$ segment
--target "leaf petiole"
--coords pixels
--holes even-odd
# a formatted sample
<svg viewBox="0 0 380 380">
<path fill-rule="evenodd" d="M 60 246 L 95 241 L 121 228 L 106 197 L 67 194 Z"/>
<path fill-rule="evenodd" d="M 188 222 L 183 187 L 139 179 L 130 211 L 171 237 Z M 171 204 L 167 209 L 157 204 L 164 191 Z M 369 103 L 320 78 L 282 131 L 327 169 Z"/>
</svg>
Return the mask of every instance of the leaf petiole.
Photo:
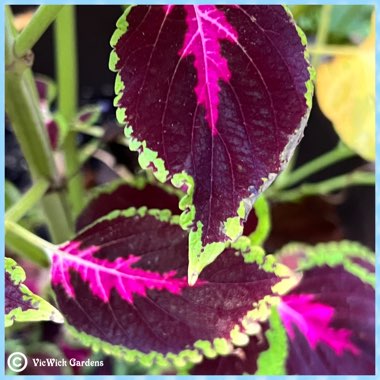
<svg viewBox="0 0 380 380">
<path fill-rule="evenodd" d="M 103 127 L 95 125 L 91 126 L 90 126 L 78 124 L 72 127 L 72 131 L 77 132 L 83 133 L 83 134 L 101 139 L 105 136 L 105 130 Z M 115 139 L 115 142 L 121 145 L 128 147 L 128 141 L 124 136 L 120 136 Z"/>
<path fill-rule="evenodd" d="M 347 187 L 357 185 L 375 185 L 376 181 L 375 174 L 371 172 L 355 171 L 354 172 L 342 175 L 317 183 L 310 183 L 304 184 L 294 189 L 270 194 L 270 199 L 277 201 L 289 202 L 296 201 L 306 196 L 319 195 L 326 195 L 334 191 L 340 190 Z"/>
<path fill-rule="evenodd" d="M 352 45 L 343 46 L 341 45 L 330 45 L 318 46 L 312 45 L 308 47 L 308 50 L 311 55 L 322 55 L 335 56 L 339 55 L 340 56 L 344 55 L 349 56 L 364 54 L 366 53 L 363 50 L 358 48 L 358 46 Z"/>
<path fill-rule="evenodd" d="M 5 220 L 5 242 L 7 247 L 21 257 L 24 257 L 44 267 L 49 266 L 49 256 L 47 252 L 52 250 L 55 246 L 34 234 L 13 221 Z"/>
<path fill-rule="evenodd" d="M 5 220 L 15 222 L 19 221 L 38 201 L 40 201 L 47 191 L 50 185 L 49 181 L 43 178 L 39 178 L 25 194 L 21 198 L 21 199 L 8 210 L 5 215 Z"/>
<path fill-rule="evenodd" d="M 32 18 L 28 24 L 23 31 L 19 34 L 15 40 L 14 48 L 14 52 L 17 57 L 21 57 L 28 53 L 29 50 L 32 49 L 35 44 L 40 38 L 50 25 L 54 21 L 58 14 L 62 10 L 63 5 L 41 5 L 34 14 Z"/>
<path fill-rule="evenodd" d="M 275 186 L 276 190 L 292 187 L 291 186 L 298 183 L 304 179 L 321 170 L 331 165 L 350 157 L 354 156 L 355 152 L 350 149 L 342 143 L 340 141 L 335 148 L 328 152 L 303 165 L 287 175 L 280 184 Z"/>
</svg>

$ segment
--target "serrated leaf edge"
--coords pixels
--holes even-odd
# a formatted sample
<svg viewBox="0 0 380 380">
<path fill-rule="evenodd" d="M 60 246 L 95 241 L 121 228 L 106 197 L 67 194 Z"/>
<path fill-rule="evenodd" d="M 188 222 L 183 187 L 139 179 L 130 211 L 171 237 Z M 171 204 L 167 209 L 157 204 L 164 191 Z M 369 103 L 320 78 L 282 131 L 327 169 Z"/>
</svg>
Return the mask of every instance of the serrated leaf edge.
<svg viewBox="0 0 380 380">
<path fill-rule="evenodd" d="M 27 322 L 50 321 L 58 323 L 63 323 L 63 316 L 57 309 L 44 299 L 30 291 L 28 287 L 22 283 L 26 280 L 25 272 L 22 267 L 18 265 L 16 261 L 5 256 L 5 270 L 10 276 L 11 280 L 19 289 L 23 296 L 23 300 L 30 302 L 32 306 L 30 309 L 24 310 L 19 307 L 12 309 L 9 313 L 5 314 L 4 322 L 6 327 L 12 326 L 16 320 L 16 322 Z"/>
<path fill-rule="evenodd" d="M 180 225 L 184 230 L 191 228 L 189 236 L 189 283 L 194 284 L 202 270 L 208 265 L 215 260 L 218 255 L 222 253 L 228 243 L 237 239 L 242 235 L 244 222 L 247 218 L 258 195 L 268 188 L 276 177 L 271 172 L 267 178 L 262 178 L 262 183 L 257 194 L 241 200 L 234 217 L 230 217 L 220 223 L 223 225 L 225 235 L 231 240 L 209 243 L 203 246 L 201 240 L 203 225 L 200 221 L 194 226 L 195 214 L 195 207 L 193 203 L 194 178 L 183 171 L 175 174 L 170 179 L 172 184 L 179 188 L 186 186 L 186 193 L 180 201 L 180 209 L 184 210 L 180 219 Z M 144 170 L 154 167 L 153 174 L 159 181 L 165 183 L 169 178 L 169 173 L 165 166 L 164 160 L 158 157 L 158 153 L 147 147 L 147 141 L 140 141 L 133 136 L 133 127 L 127 124 L 124 130 L 125 135 L 129 142 L 129 149 L 139 153 L 138 162 Z M 128 6 L 116 24 L 117 28 L 111 38 L 110 44 L 113 49 L 110 55 L 109 66 L 111 71 L 116 72 L 114 105 L 117 109 L 116 114 L 118 122 L 126 125 L 126 109 L 118 106 L 123 93 L 124 85 L 116 66 L 119 59 L 114 48 L 120 38 L 127 32 L 128 26 L 127 17 L 133 6 Z M 305 96 L 308 109 L 301 121 L 299 126 L 289 140 L 281 155 L 281 171 L 286 165 L 293 153 L 301 138 L 309 116 L 313 91 L 313 70 L 309 64 L 310 78 L 305 85 L 306 89 Z M 289 10 L 285 7 L 290 19 L 294 25 L 305 47 L 306 41 L 306 36 L 295 23 Z M 309 63 L 306 47 L 304 52 L 305 60 Z"/>
<path fill-rule="evenodd" d="M 306 252 L 306 257 L 300 260 L 298 271 L 305 271 L 319 266 L 327 265 L 331 267 L 335 267 L 341 264 L 350 273 L 357 277 L 364 282 L 374 287 L 376 278 L 375 273 L 371 273 L 363 267 L 355 263 L 352 259 L 357 258 L 363 259 L 375 267 L 375 254 L 366 247 L 359 243 L 347 240 L 337 242 L 323 243 L 312 246 L 301 243 L 291 243 L 283 247 L 276 255 L 282 256 L 281 255 L 302 250 Z"/>
<path fill-rule="evenodd" d="M 147 185 L 151 185 L 159 187 L 162 190 L 171 195 L 175 195 L 179 199 L 184 195 L 180 190 L 170 186 L 167 184 L 155 181 L 153 178 L 140 175 L 136 175 L 130 179 L 120 178 L 116 179 L 113 181 L 97 186 L 90 190 L 90 193 L 83 205 L 81 209 L 78 213 L 78 215 L 75 219 L 79 218 L 79 217 L 91 203 L 101 196 L 105 194 L 110 194 L 115 191 L 120 187 L 126 185 L 138 190 L 143 190 Z"/>
<path fill-rule="evenodd" d="M 231 243 L 230 247 L 240 251 L 245 263 L 256 263 L 262 271 L 275 273 L 279 278 L 279 282 L 272 286 L 273 294 L 267 295 L 260 301 L 252 305 L 252 310 L 245 315 L 240 322 L 235 325 L 230 334 L 230 341 L 224 338 L 215 338 L 212 342 L 203 340 L 195 341 L 193 349 L 185 349 L 178 354 L 170 353 L 164 355 L 155 351 L 146 354 L 140 351 L 126 348 L 119 345 L 114 345 L 80 331 L 66 323 L 69 331 L 85 345 L 96 351 L 101 350 L 105 353 L 121 358 L 129 362 L 137 362 L 148 367 L 154 364 L 166 369 L 173 367 L 179 368 L 191 363 L 199 363 L 203 357 L 214 358 L 218 355 L 227 355 L 232 352 L 234 346 L 243 346 L 249 343 L 249 336 L 261 334 L 261 326 L 259 322 L 264 322 L 269 318 L 271 308 L 281 300 L 275 289 L 292 274 L 281 264 L 276 263 L 274 256 L 265 254 L 262 249 L 258 250 L 250 245 L 249 237 L 241 237 L 237 242 Z M 152 216 L 159 220 L 167 223 L 179 225 L 179 215 L 172 215 L 170 210 L 147 209 L 147 207 L 133 208 L 123 210 L 116 210 L 97 220 L 82 230 L 84 232 L 99 223 L 119 217 Z"/>
</svg>

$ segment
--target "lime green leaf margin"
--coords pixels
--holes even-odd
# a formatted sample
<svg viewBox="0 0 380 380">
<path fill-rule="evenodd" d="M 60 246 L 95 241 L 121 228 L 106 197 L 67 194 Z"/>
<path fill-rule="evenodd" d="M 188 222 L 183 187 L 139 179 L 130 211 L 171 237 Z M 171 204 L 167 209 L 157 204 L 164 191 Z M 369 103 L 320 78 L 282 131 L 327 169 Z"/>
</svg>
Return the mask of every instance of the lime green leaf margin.
<svg viewBox="0 0 380 380">
<path fill-rule="evenodd" d="M 370 250 L 359 243 L 345 240 L 345 241 L 326 243 L 322 243 L 315 246 L 311 246 L 299 243 L 292 243 L 283 247 L 276 255 L 281 262 L 281 257 L 294 253 L 302 253 L 302 256 L 298 259 L 298 271 L 304 271 L 325 265 L 332 267 L 343 265 L 346 270 L 357 277 L 364 282 L 374 287 L 376 278 L 375 273 L 369 271 L 363 266 L 356 263 L 354 259 L 360 259 L 370 264 L 375 268 L 375 254 Z"/>
<path fill-rule="evenodd" d="M 264 250 L 259 247 L 252 247 L 248 237 L 242 237 L 230 246 L 239 251 L 246 264 L 256 263 L 261 270 L 274 273 L 279 277 L 279 281 L 272 288 L 273 293 L 267 295 L 257 303 L 252 305 L 252 309 L 231 330 L 229 339 L 221 338 L 216 338 L 212 341 L 200 340 L 194 343 L 194 347 L 186 349 L 177 354 L 169 353 L 165 355 L 155 351 L 145 353 L 118 345 L 114 345 L 82 332 L 67 324 L 67 330 L 83 344 L 95 352 L 101 351 L 130 363 L 139 363 L 147 367 L 158 366 L 162 371 L 174 368 L 178 369 L 185 368 L 189 363 L 197 364 L 204 358 L 214 358 L 219 355 L 225 356 L 231 353 L 236 346 L 244 346 L 248 344 L 250 336 L 261 334 L 261 322 L 267 321 L 271 314 L 271 310 L 279 301 L 279 296 L 295 285 L 289 279 L 294 275 L 285 266 L 276 262 L 274 256 L 265 254 Z M 147 207 L 142 207 L 137 209 L 132 207 L 126 210 L 116 210 L 101 218 L 84 228 L 83 232 L 100 222 L 106 220 L 111 220 L 120 216 L 129 217 L 149 215 L 153 216 L 158 220 L 172 224 L 180 224 L 180 216 L 171 214 L 170 210 L 147 209 Z"/>
<path fill-rule="evenodd" d="M 269 322 L 270 322 L 270 329 L 265 333 L 269 344 L 269 348 L 260 354 L 257 364 L 257 371 L 255 375 L 286 375 L 286 362 L 288 351 L 287 335 L 284 327 L 282 324 L 279 314 L 275 308 L 273 308 L 271 314 Z"/>
<path fill-rule="evenodd" d="M 346 270 L 363 281 L 375 288 L 375 273 L 369 271 L 365 267 L 355 263 L 354 259 L 360 259 L 370 264 L 375 268 L 375 254 L 365 247 L 358 243 L 349 241 L 343 241 L 339 242 L 323 243 L 314 246 L 310 246 L 298 243 L 292 243 L 285 246 L 275 255 L 280 263 L 283 256 L 292 255 L 298 255 L 298 261 L 296 271 L 306 271 L 313 268 L 326 265 L 332 267 L 343 265 Z M 255 375 L 282 375 L 286 374 L 286 362 L 288 354 L 288 341 L 286 332 L 276 308 L 276 303 L 274 302 L 269 319 L 270 325 L 270 329 L 265 333 L 269 344 L 268 350 L 261 353 L 258 359 L 258 369 Z M 292 278 L 297 282 L 297 277 Z M 286 290 L 281 293 L 286 295 Z M 288 286 L 288 291 L 291 287 L 292 286 Z M 282 283 L 286 283 L 285 279 Z"/>
<path fill-rule="evenodd" d="M 257 217 L 258 222 L 255 230 L 249 236 L 252 245 L 257 245 L 261 246 L 265 241 L 269 235 L 271 230 L 271 222 L 270 207 L 268 202 L 262 193 L 258 198 L 253 207 Z"/>
<path fill-rule="evenodd" d="M 12 310 L 7 314 L 5 316 L 5 328 L 13 325 L 14 321 L 21 322 L 48 321 L 52 321 L 58 323 L 63 323 L 63 317 L 59 311 L 45 300 L 31 292 L 23 283 L 26 277 L 23 269 L 12 259 L 5 257 L 5 270 L 9 275 L 14 285 L 18 287 L 23 296 L 23 300 L 27 301 L 31 304 L 31 308 L 27 310 L 23 310 L 19 307 Z"/>
<path fill-rule="evenodd" d="M 77 218 L 87 208 L 92 201 L 104 194 L 110 194 L 115 191 L 116 191 L 118 187 L 126 185 L 130 186 L 132 188 L 140 190 L 144 190 L 147 185 L 152 185 L 158 187 L 162 190 L 169 194 L 177 196 L 179 200 L 183 197 L 183 192 L 169 185 L 164 183 L 158 182 L 151 176 L 136 175 L 131 178 L 119 178 L 114 180 L 110 182 L 105 183 L 90 189 L 87 197 L 84 201 L 82 207 L 78 213 Z"/>
</svg>

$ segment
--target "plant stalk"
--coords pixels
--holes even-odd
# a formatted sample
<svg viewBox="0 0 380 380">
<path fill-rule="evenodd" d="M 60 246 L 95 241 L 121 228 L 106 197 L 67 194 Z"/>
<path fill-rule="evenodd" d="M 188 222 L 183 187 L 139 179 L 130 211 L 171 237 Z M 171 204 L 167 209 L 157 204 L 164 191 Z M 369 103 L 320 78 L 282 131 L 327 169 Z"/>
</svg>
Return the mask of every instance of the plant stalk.
<svg viewBox="0 0 380 380">
<path fill-rule="evenodd" d="M 317 55 L 340 56 L 356 56 L 362 54 L 366 54 L 360 49 L 358 49 L 358 47 L 354 45 L 332 45 L 316 46 L 312 45 L 308 47 L 308 49 L 309 53 L 313 55 Z"/>
<path fill-rule="evenodd" d="M 46 267 L 49 265 L 49 260 L 50 254 L 55 248 L 56 246 L 43 239 L 14 222 L 5 220 L 5 227 L 6 245 L 12 250 L 13 250 L 21 256 L 39 263 Z"/>
<path fill-rule="evenodd" d="M 12 230 L 5 234 L 6 240 L 5 244 L 7 249 L 21 258 L 31 261 L 39 266 L 45 268 L 49 267 L 49 261 L 48 257 L 45 252 L 41 249 L 23 240 L 16 234 Z"/>
<path fill-rule="evenodd" d="M 96 138 L 101 139 L 105 136 L 105 130 L 103 127 L 94 125 L 95 126 L 88 126 L 74 125 L 72 128 L 73 131 L 82 133 Z M 121 135 L 115 139 L 115 142 L 119 144 L 124 146 L 129 147 L 128 141 L 125 137 Z"/>
<path fill-rule="evenodd" d="M 292 172 L 289 173 L 284 180 L 280 184 L 276 186 L 276 190 L 288 188 L 297 183 L 317 172 L 322 170 L 329 166 L 345 159 L 351 157 L 356 154 L 342 143 L 338 143 L 336 147 L 330 151 L 308 162 Z"/>
<path fill-rule="evenodd" d="M 77 111 L 77 107 L 78 101 L 77 96 L 78 92 L 77 69 L 76 30 L 75 21 L 75 9 L 73 5 L 67 5 L 59 13 L 55 23 L 55 37 L 56 67 L 58 87 L 58 109 L 60 113 L 65 119 L 68 124 L 72 124 Z M 76 214 L 82 207 L 84 196 L 84 191 L 82 178 L 79 171 L 80 165 L 77 146 L 77 133 L 70 130 L 63 144 L 63 150 L 65 159 L 66 173 L 77 173 L 68 180 L 68 190 L 69 200 L 72 207 L 73 214 Z"/>
<path fill-rule="evenodd" d="M 12 23 L 13 17 L 10 7 L 6 5 L 5 34 L 5 60 L 6 64 L 5 83 L 5 109 L 30 171 L 33 181 L 38 182 L 41 178 L 49 182 L 52 188 L 59 187 L 56 168 L 47 133 L 41 112 L 32 73 L 30 69 L 31 63 L 24 57 L 18 58 L 13 55 L 14 40 L 16 33 Z M 67 240 L 71 234 L 71 221 L 66 214 L 61 212 L 65 207 L 63 195 L 50 194 L 42 199 L 42 205 L 47 218 L 47 222 L 52 239 L 56 242 Z M 50 208 L 56 209 L 57 214 L 52 215 Z"/>
<path fill-rule="evenodd" d="M 321 48 L 326 44 L 328 37 L 329 30 L 332 10 L 333 5 L 322 5 L 320 20 L 316 36 L 316 49 Z M 313 56 L 312 57 L 312 64 L 316 69 L 319 64 L 320 60 L 320 56 L 315 55 Z"/>
<path fill-rule="evenodd" d="M 46 179 L 42 178 L 36 181 L 28 191 L 21 197 L 19 201 L 15 204 L 7 211 L 5 215 L 5 219 L 9 221 L 18 222 L 37 202 L 41 200 L 49 188 L 50 184 Z"/>
<path fill-rule="evenodd" d="M 338 176 L 321 182 L 315 183 L 304 184 L 294 189 L 276 193 L 270 194 L 270 199 L 275 201 L 290 202 L 296 201 L 306 196 L 321 195 L 326 195 L 338 190 L 355 185 L 375 185 L 376 181 L 375 174 L 371 172 L 356 171 L 354 172 Z"/>
<path fill-rule="evenodd" d="M 16 37 L 14 48 L 14 52 L 17 57 L 21 57 L 28 53 L 29 50 L 32 49 L 35 44 L 40 38 L 50 25 L 54 21 L 61 9 L 62 9 L 63 5 L 41 5 L 34 14 L 32 18 L 28 24 L 22 32 Z"/>
</svg>

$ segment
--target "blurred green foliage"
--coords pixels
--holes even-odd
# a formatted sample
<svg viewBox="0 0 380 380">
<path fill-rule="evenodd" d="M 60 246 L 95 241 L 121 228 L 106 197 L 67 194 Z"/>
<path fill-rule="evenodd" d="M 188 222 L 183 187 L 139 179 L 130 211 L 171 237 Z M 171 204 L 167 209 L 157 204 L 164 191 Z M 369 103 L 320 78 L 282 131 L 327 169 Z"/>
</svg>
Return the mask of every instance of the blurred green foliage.
<svg viewBox="0 0 380 380">
<path fill-rule="evenodd" d="M 331 18 L 329 28 L 329 37 L 327 42 L 331 44 L 357 43 L 364 39 L 369 34 L 371 15 L 374 7 L 370 5 L 334 5 L 332 8 Z M 319 25 L 322 5 L 291 5 L 289 7 L 297 23 L 304 31 L 310 40 L 309 42 L 313 42 L 311 37 L 315 36 Z"/>
</svg>

